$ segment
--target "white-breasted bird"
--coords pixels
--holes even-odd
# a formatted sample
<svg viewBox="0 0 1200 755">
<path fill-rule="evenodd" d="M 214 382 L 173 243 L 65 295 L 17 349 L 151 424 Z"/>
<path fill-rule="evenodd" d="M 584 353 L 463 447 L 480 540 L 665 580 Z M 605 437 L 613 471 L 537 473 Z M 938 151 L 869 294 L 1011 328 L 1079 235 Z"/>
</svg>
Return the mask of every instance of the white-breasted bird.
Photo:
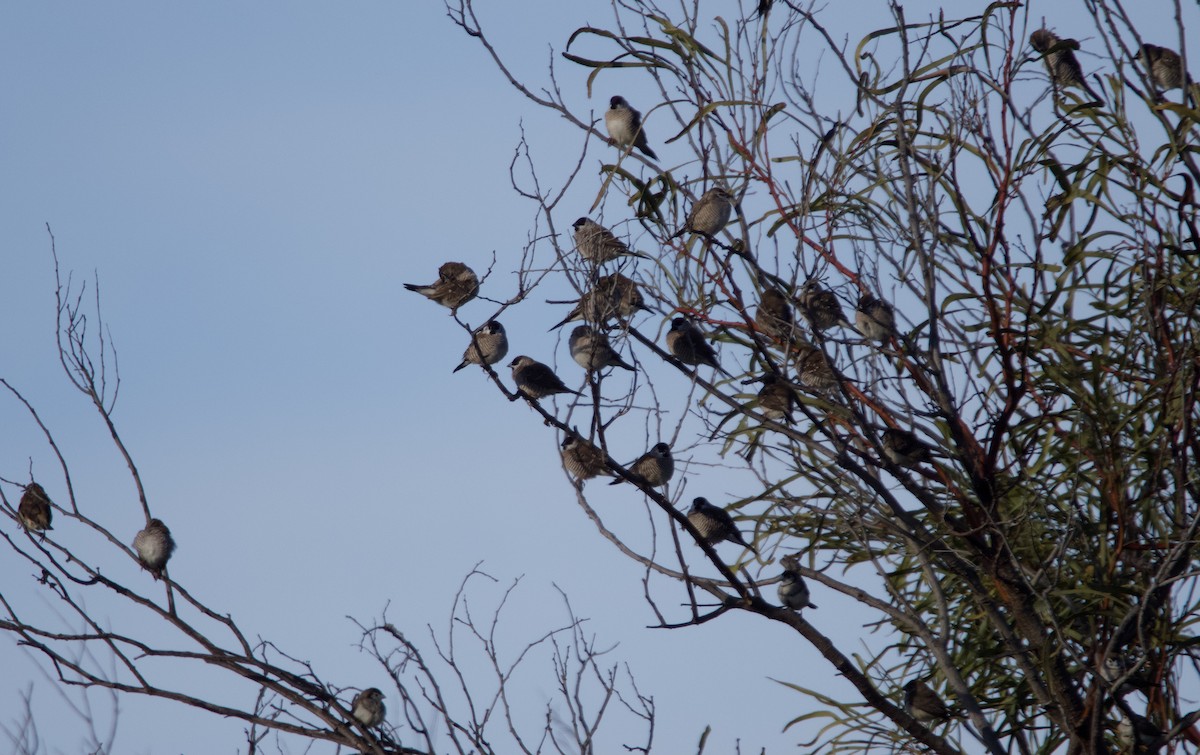
<svg viewBox="0 0 1200 755">
<path fill-rule="evenodd" d="M 461 362 L 452 372 L 456 372 L 464 368 L 469 364 L 484 364 L 493 365 L 503 359 L 508 353 L 509 345 L 505 330 L 501 323 L 495 320 L 490 320 L 482 326 L 474 331 L 472 335 L 472 341 L 465 351 Z"/>
<path fill-rule="evenodd" d="M 518 393 L 529 399 L 535 400 L 556 394 L 565 393 L 581 395 L 578 391 L 568 388 L 550 367 L 527 356 L 522 355 L 516 357 L 509 365 L 512 369 L 512 375 Z"/>
<path fill-rule="evenodd" d="M 702 497 L 696 497 L 686 518 L 698 532 L 706 543 L 713 546 L 722 541 L 729 541 L 740 545 L 758 554 L 756 547 L 746 542 L 741 533 L 737 528 L 730 514 L 725 510 L 712 504 Z"/>
<path fill-rule="evenodd" d="M 631 371 L 635 371 L 634 367 L 626 363 L 611 345 L 606 334 L 594 329 L 589 325 L 584 324 L 574 328 L 569 337 L 569 349 L 573 359 L 588 372 L 596 371 L 609 367 L 618 367 Z"/>
<path fill-rule="evenodd" d="M 440 266 L 438 280 L 428 285 L 414 284 L 403 284 L 406 289 L 416 292 L 437 303 L 455 310 L 477 296 L 480 286 L 478 278 L 474 271 L 462 262 L 446 262 Z"/>
<path fill-rule="evenodd" d="M 630 106 L 628 102 L 621 96 L 613 96 L 610 100 L 610 106 L 605 113 L 605 125 L 613 143 L 624 148 L 634 147 L 652 159 L 657 160 L 657 156 L 648 145 L 646 136 L 640 112 Z"/>
<path fill-rule="evenodd" d="M 870 293 L 861 295 L 855 313 L 855 329 L 866 339 L 878 341 L 888 341 L 895 332 L 895 316 L 894 311 L 890 304 L 881 300 Z"/>
<path fill-rule="evenodd" d="M 631 474 L 646 485 L 653 487 L 660 487 L 666 485 L 672 477 L 674 472 L 674 462 L 670 446 L 663 442 L 658 442 L 650 449 L 627 466 Z M 623 478 L 617 477 L 609 484 L 614 485 L 624 482 Z"/>
<path fill-rule="evenodd" d="M 156 518 L 152 518 L 144 529 L 138 532 L 132 543 L 142 566 L 152 574 L 156 580 L 161 579 L 164 569 L 176 546 L 168 528 L 162 521 Z"/>
<path fill-rule="evenodd" d="M 913 432 L 898 428 L 888 428 L 882 432 L 881 443 L 883 453 L 890 462 L 902 467 L 911 468 L 921 463 L 931 463 L 931 448 L 918 438 Z"/>
<path fill-rule="evenodd" d="M 386 714 L 386 708 L 383 702 L 384 694 L 377 688 L 372 687 L 364 690 L 356 695 L 352 702 L 351 711 L 353 718 L 367 728 L 373 728 L 378 726 L 384 721 Z"/>
<path fill-rule="evenodd" d="M 818 608 L 810 602 L 810 591 L 802 576 L 794 570 L 788 569 L 781 574 L 781 581 L 778 587 L 777 593 L 781 605 L 795 611 L 800 611 L 805 608 Z"/>
</svg>

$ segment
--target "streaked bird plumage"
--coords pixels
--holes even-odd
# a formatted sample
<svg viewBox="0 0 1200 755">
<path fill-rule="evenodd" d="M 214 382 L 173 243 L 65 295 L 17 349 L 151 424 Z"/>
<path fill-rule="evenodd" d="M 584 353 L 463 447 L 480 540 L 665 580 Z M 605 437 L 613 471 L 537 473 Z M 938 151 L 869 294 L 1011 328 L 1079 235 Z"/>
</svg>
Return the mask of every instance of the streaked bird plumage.
<svg viewBox="0 0 1200 755">
<path fill-rule="evenodd" d="M 455 310 L 477 296 L 480 286 L 478 277 L 472 269 L 460 262 L 446 262 L 440 266 L 438 280 L 428 285 L 414 284 L 404 284 L 404 288 L 418 293 L 437 303 Z"/>
<path fill-rule="evenodd" d="M 801 314 L 816 331 L 823 331 L 835 327 L 852 327 L 845 317 L 839 300 L 834 292 L 824 288 L 816 280 L 810 280 L 805 282 L 801 289 L 798 299 Z"/>
<path fill-rule="evenodd" d="M 503 325 L 495 320 L 490 320 L 482 326 L 474 331 L 472 335 L 472 341 L 465 351 L 461 363 L 452 371 L 456 372 L 464 368 L 469 364 L 483 364 L 494 365 L 507 355 L 509 347 L 507 336 Z"/>
<path fill-rule="evenodd" d="M 776 288 L 768 287 L 763 290 L 755 315 L 755 324 L 758 331 L 768 337 L 780 339 L 787 339 L 791 337 L 794 327 L 794 317 L 791 306 L 786 296 Z"/>
<path fill-rule="evenodd" d="M 1043 60 L 1053 83 L 1060 89 L 1071 87 L 1081 89 L 1094 99 L 1103 101 L 1088 85 L 1074 51 L 1080 49 L 1079 43 L 1073 39 L 1061 39 L 1055 33 L 1043 28 L 1033 32 L 1030 37 L 1030 46 L 1036 51 L 1043 54 Z"/>
<path fill-rule="evenodd" d="M 750 544 L 746 542 L 741 533 L 737 528 L 730 514 L 723 509 L 712 504 L 702 497 L 696 497 L 686 518 L 698 532 L 706 543 L 714 546 L 723 540 L 735 543 L 749 549 L 757 554 L 757 550 Z"/>
<path fill-rule="evenodd" d="M 710 236 L 716 236 L 730 221 L 734 207 L 734 197 L 726 188 L 718 186 L 709 189 L 695 202 L 687 216 L 683 230 Z"/>
<path fill-rule="evenodd" d="M 709 344 L 700 330 L 693 325 L 685 317 L 677 317 L 672 320 L 671 327 L 666 336 L 666 343 L 669 351 L 679 361 L 689 365 L 708 365 L 719 369 L 719 364 L 715 349 Z"/>
<path fill-rule="evenodd" d="M 806 341 L 797 341 L 794 350 L 799 382 L 805 387 L 821 393 L 833 393 L 840 387 L 840 381 L 824 353 L 814 345 Z"/>
<path fill-rule="evenodd" d="M 610 367 L 618 367 L 631 371 L 635 371 L 634 367 L 626 363 L 610 344 L 607 335 L 594 329 L 589 325 L 584 324 L 574 328 L 569 337 L 569 349 L 573 359 L 582 367 L 590 372 Z"/>
<path fill-rule="evenodd" d="M 580 217 L 572 225 L 576 248 L 581 258 L 598 265 L 625 256 L 633 256 L 646 259 L 646 255 L 631 250 L 626 243 L 617 238 L 610 230 L 586 217 Z"/>
<path fill-rule="evenodd" d="M 580 481 L 587 480 L 602 475 L 613 475 L 606 467 L 604 453 L 597 446 L 573 432 L 566 436 L 561 445 L 561 456 L 563 465 L 567 472 Z"/>
<path fill-rule="evenodd" d="M 615 144 L 624 148 L 634 147 L 652 159 L 657 160 L 657 156 L 648 144 L 640 112 L 630 106 L 628 102 L 621 96 L 613 96 L 610 100 L 610 106 L 605 113 L 605 125 L 610 137 Z"/>
<path fill-rule="evenodd" d="M 161 578 L 167 563 L 175 549 L 176 545 L 167 526 L 160 519 L 152 518 L 144 529 L 138 532 L 132 543 L 142 566 L 152 574 L 156 580 Z"/>
<path fill-rule="evenodd" d="M 666 485 L 672 477 L 674 472 L 674 459 L 669 445 L 660 441 L 644 454 L 626 466 L 631 474 L 641 482 L 651 487 L 660 487 Z M 623 478 L 618 477 L 610 484 L 614 485 L 624 482 Z"/>
<path fill-rule="evenodd" d="M 582 320 L 599 325 L 616 316 L 628 318 L 640 311 L 650 311 L 636 283 L 622 274 L 616 273 L 599 278 L 593 288 L 582 296 L 575 306 L 562 321 L 550 328 L 551 331 L 571 321 Z"/>
<path fill-rule="evenodd" d="M 1152 82 L 1158 89 L 1167 90 L 1184 87 L 1185 82 L 1190 83 L 1190 77 L 1183 69 L 1183 64 L 1181 56 L 1173 50 L 1147 43 L 1141 46 L 1138 56 L 1138 61 L 1146 71 Z"/>
<path fill-rule="evenodd" d="M 769 420 L 783 420 L 789 423 L 793 421 L 792 410 L 798 400 L 795 391 L 787 380 L 772 374 L 768 374 L 762 377 L 763 386 L 757 394 L 758 410 Z"/>
<path fill-rule="evenodd" d="M 535 400 L 556 394 L 565 393 L 580 395 L 577 391 L 568 388 L 550 367 L 527 356 L 522 355 L 516 357 L 510 364 L 513 379 L 516 386 L 517 392 L 529 399 Z"/>
<path fill-rule="evenodd" d="M 17 512 L 19 522 L 27 530 L 40 532 L 53 529 L 51 525 L 52 515 L 51 500 L 42 486 L 35 482 L 31 482 L 24 490 L 19 502 Z"/>
</svg>

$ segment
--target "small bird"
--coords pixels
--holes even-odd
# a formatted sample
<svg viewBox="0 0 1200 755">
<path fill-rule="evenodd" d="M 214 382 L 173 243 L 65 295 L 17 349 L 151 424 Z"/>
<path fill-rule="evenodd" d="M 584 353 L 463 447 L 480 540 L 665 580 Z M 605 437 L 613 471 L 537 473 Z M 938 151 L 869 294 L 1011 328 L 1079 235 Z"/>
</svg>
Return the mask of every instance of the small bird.
<svg viewBox="0 0 1200 755">
<path fill-rule="evenodd" d="M 844 316 L 840 302 L 834 292 L 823 288 L 816 280 L 810 280 L 805 282 L 801 289 L 798 300 L 801 313 L 814 329 L 822 332 L 833 327 L 852 327 Z"/>
<path fill-rule="evenodd" d="M 563 465 L 567 472 L 580 481 L 587 480 L 602 475 L 612 475 L 605 465 L 605 455 L 599 448 L 573 431 L 565 437 L 561 445 L 561 455 Z"/>
<path fill-rule="evenodd" d="M 144 529 L 138 532 L 132 544 L 137 553 L 141 566 L 151 572 L 156 580 L 161 579 L 164 569 L 176 546 L 166 525 L 160 519 L 152 518 Z"/>
<path fill-rule="evenodd" d="M 695 202 L 686 218 L 684 229 L 675 235 L 689 231 L 712 237 L 725 228 L 732 216 L 734 205 L 734 197 L 726 188 L 717 186 L 708 190 Z"/>
<path fill-rule="evenodd" d="M 723 509 L 712 504 L 702 497 L 696 497 L 687 516 L 688 520 L 708 545 L 715 545 L 724 540 L 730 541 L 749 549 L 757 554 L 757 550 L 751 545 L 745 541 L 729 513 Z"/>
<path fill-rule="evenodd" d="M 18 505 L 17 513 L 20 524 L 27 530 L 40 532 L 53 529 L 51 525 L 52 517 L 51 501 L 42 486 L 35 482 L 31 482 L 24 490 Z"/>
<path fill-rule="evenodd" d="M 1043 54 L 1046 67 L 1055 86 L 1061 89 L 1072 87 L 1084 90 L 1093 100 L 1104 101 L 1088 85 L 1074 51 L 1080 49 L 1079 43 L 1073 39 L 1060 39 L 1055 33 L 1043 28 L 1033 32 L 1030 37 L 1030 46 L 1036 51 Z"/>
<path fill-rule="evenodd" d="M 652 487 L 661 487 L 666 485 L 672 477 L 674 472 L 674 462 L 670 446 L 663 442 L 659 442 L 644 454 L 627 466 L 631 474 L 645 485 Z M 624 478 L 618 477 L 609 484 L 614 485 L 624 482 Z"/>
<path fill-rule="evenodd" d="M 615 236 L 610 230 L 586 217 L 581 217 L 573 223 L 573 235 L 577 250 L 583 259 L 599 265 L 622 256 L 632 256 L 647 259 L 647 255 L 632 251 L 626 244 Z"/>
<path fill-rule="evenodd" d="M 462 262 L 446 262 L 439 267 L 439 279 L 430 285 L 404 284 L 405 289 L 416 292 L 454 311 L 478 295 L 480 285 L 478 278 L 473 270 Z"/>
<path fill-rule="evenodd" d="M 1138 61 L 1146 70 L 1153 84 L 1161 90 L 1167 90 L 1184 87 L 1185 82 L 1190 83 L 1190 78 L 1183 69 L 1182 59 L 1179 54 L 1170 49 L 1147 43 L 1142 45 L 1138 57 Z"/>
<path fill-rule="evenodd" d="M 701 331 L 689 322 L 686 318 L 677 317 L 672 320 L 672 324 L 666 336 L 666 341 L 668 349 L 675 358 L 688 365 L 699 365 L 704 364 L 716 368 L 720 367 L 715 350 L 706 340 Z"/>
<path fill-rule="evenodd" d="M 383 722 L 386 715 L 386 708 L 383 702 L 384 694 L 377 688 L 372 687 L 364 690 L 356 695 L 353 700 L 351 712 L 354 719 L 367 728 L 374 728 Z"/>
<path fill-rule="evenodd" d="M 903 707 L 907 713 L 915 719 L 924 723 L 940 721 L 955 717 L 961 716 L 960 712 L 955 714 L 932 689 L 922 681 L 914 679 L 904 685 Z"/>
<path fill-rule="evenodd" d="M 512 375 L 518 392 L 529 399 L 534 400 L 561 393 L 582 394 L 566 387 L 559 377 L 546 365 L 536 361 L 529 357 L 522 355 L 515 358 L 509 365 L 512 369 Z"/>
<path fill-rule="evenodd" d="M 643 126 L 640 112 L 632 108 L 622 96 L 613 96 L 610 100 L 610 106 L 605 113 L 605 125 L 613 143 L 625 148 L 634 147 L 652 159 L 657 160 L 657 156 L 648 145 L 646 135 Z"/>
<path fill-rule="evenodd" d="M 800 384 L 812 390 L 824 393 L 836 392 L 840 385 L 840 380 L 822 351 L 807 341 L 799 341 L 796 345 L 796 363 L 799 370 L 798 375 Z"/>
<path fill-rule="evenodd" d="M 575 327 L 569 337 L 569 349 L 574 360 L 588 372 L 596 371 L 609 367 L 618 367 L 635 372 L 635 368 L 626 363 L 610 345 L 608 337 L 602 332 L 594 330 L 591 326 L 585 324 Z"/>
<path fill-rule="evenodd" d="M 913 433 L 907 430 L 895 428 L 888 428 L 882 433 L 881 444 L 884 456 L 893 463 L 902 467 L 911 468 L 921 463 L 927 463 L 931 461 L 930 447 L 924 443 Z"/>
<path fill-rule="evenodd" d="M 880 341 L 888 341 L 895 332 L 895 318 L 894 311 L 891 305 L 868 293 L 860 296 L 855 315 L 855 328 L 865 339 Z"/>
<path fill-rule="evenodd" d="M 495 320 L 490 320 L 482 326 L 474 331 L 472 337 L 472 342 L 467 348 L 463 355 L 462 361 L 452 372 L 456 372 L 463 369 L 469 364 L 495 364 L 504 358 L 508 352 L 509 346 L 505 330 L 501 323 Z"/>
<path fill-rule="evenodd" d="M 583 295 L 569 314 L 561 321 L 548 330 L 552 331 L 570 321 L 583 320 L 597 324 L 602 324 L 612 317 L 617 316 L 628 318 L 640 311 L 650 311 L 636 283 L 618 272 L 598 279 L 594 288 Z"/>
<path fill-rule="evenodd" d="M 766 336 L 786 340 L 792 336 L 794 325 L 794 318 L 791 306 L 786 296 L 780 291 L 772 286 L 763 290 L 760 301 L 755 314 L 755 325 L 759 332 Z"/>
<path fill-rule="evenodd" d="M 798 572 L 788 569 L 783 572 L 778 589 L 778 596 L 782 606 L 799 612 L 804 608 L 818 608 L 810 602 L 810 592 L 803 578 Z"/>
<path fill-rule="evenodd" d="M 773 374 L 767 374 L 762 377 L 763 386 L 757 394 L 758 406 L 759 411 L 769 420 L 784 420 L 790 424 L 793 420 L 792 410 L 797 401 L 797 396 L 788 381 Z"/>
</svg>

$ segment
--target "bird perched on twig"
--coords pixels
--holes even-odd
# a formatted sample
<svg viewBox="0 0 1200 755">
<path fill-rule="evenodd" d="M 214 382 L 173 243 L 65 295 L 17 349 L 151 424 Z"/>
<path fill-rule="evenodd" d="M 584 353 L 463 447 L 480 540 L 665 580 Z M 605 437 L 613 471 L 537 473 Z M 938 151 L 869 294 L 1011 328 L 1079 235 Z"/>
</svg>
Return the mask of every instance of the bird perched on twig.
<svg viewBox="0 0 1200 755">
<path fill-rule="evenodd" d="M 625 256 L 631 256 L 648 259 L 647 255 L 633 251 L 622 241 L 615 236 L 610 230 L 586 217 L 581 217 L 573 223 L 573 238 L 581 258 L 598 265 Z"/>
<path fill-rule="evenodd" d="M 693 325 L 685 317 L 677 317 L 672 320 L 672 324 L 666 336 L 666 341 L 668 349 L 673 356 L 681 362 L 693 366 L 704 364 L 720 369 L 716 352 L 706 340 L 700 330 Z"/>
<path fill-rule="evenodd" d="M 784 420 L 789 423 L 793 422 L 792 410 L 797 401 L 797 397 L 794 389 L 787 380 L 776 375 L 768 373 L 761 378 L 763 385 L 757 395 L 758 409 L 768 420 Z"/>
<path fill-rule="evenodd" d="M 456 310 L 464 304 L 477 296 L 480 286 L 476 273 L 462 262 L 446 262 L 440 266 L 438 280 L 429 285 L 411 284 L 404 284 L 404 288 L 418 293 L 443 306 Z"/>
<path fill-rule="evenodd" d="M 625 148 L 636 148 L 652 159 L 657 160 L 657 156 L 648 145 L 646 136 L 640 112 L 632 108 L 622 96 L 613 96 L 610 100 L 610 106 L 605 113 L 605 125 L 613 143 Z"/>
<path fill-rule="evenodd" d="M 732 217 L 735 201 L 733 196 L 726 188 L 718 186 L 709 189 L 695 202 L 688 214 L 683 228 L 674 235 L 678 236 L 689 231 L 711 237 L 716 236 L 728 223 Z"/>
<path fill-rule="evenodd" d="M 808 280 L 803 284 L 798 299 L 801 314 L 816 331 L 823 331 L 833 327 L 852 327 L 844 316 L 840 302 L 834 292 L 823 288 L 816 280 Z"/>
<path fill-rule="evenodd" d="M 673 476 L 674 470 L 674 462 L 670 446 L 663 442 L 659 442 L 644 454 L 627 466 L 631 475 L 647 486 L 654 487 L 661 487 L 667 484 Z M 624 482 L 623 478 L 617 477 L 609 484 L 614 485 Z"/>
<path fill-rule="evenodd" d="M 463 355 L 462 361 L 452 372 L 456 372 L 464 368 L 469 364 L 495 364 L 506 356 L 509 346 L 505 330 L 501 323 L 495 320 L 490 320 L 482 326 L 474 331 L 472 335 L 472 342 L 467 348 Z"/>
<path fill-rule="evenodd" d="M 794 346 L 800 384 L 812 390 L 823 393 L 833 393 L 840 387 L 840 381 L 824 353 L 814 345 L 806 341 L 798 340 Z"/>
<path fill-rule="evenodd" d="M 643 297 L 636 283 L 618 272 L 598 279 L 594 288 L 583 295 L 568 315 L 561 321 L 549 329 L 551 331 L 571 321 L 582 320 L 597 324 L 603 324 L 609 319 L 616 316 L 628 318 L 640 311 L 651 311 L 646 305 Z"/>
<path fill-rule="evenodd" d="M 53 529 L 51 525 L 52 517 L 51 501 L 41 484 L 32 481 L 24 490 L 19 502 L 17 512 L 19 522 L 26 530 L 40 532 Z"/>
<path fill-rule="evenodd" d="M 522 355 L 516 357 L 509 365 L 512 369 L 512 376 L 518 393 L 529 399 L 534 400 L 561 393 L 568 393 L 576 395 L 583 395 L 578 392 L 568 388 L 550 367 L 527 356 Z"/>
<path fill-rule="evenodd" d="M 585 324 L 575 327 L 569 337 L 569 350 L 574 360 L 587 371 L 591 372 L 610 367 L 618 367 L 635 372 L 635 368 L 626 363 L 610 344 L 607 336 L 602 332 L 594 330 L 591 326 Z"/>
<path fill-rule="evenodd" d="M 881 444 L 884 456 L 893 463 L 902 467 L 911 468 L 921 463 L 928 463 L 932 461 L 930 447 L 920 440 L 912 431 L 896 428 L 888 428 L 882 433 Z"/>
<path fill-rule="evenodd" d="M 599 448 L 589 441 L 583 438 L 576 432 L 572 432 L 565 437 L 561 445 L 561 454 L 563 465 L 567 472 L 580 481 L 588 480 L 601 475 L 613 475 L 606 467 L 604 453 Z"/>
<path fill-rule="evenodd" d="M 1147 43 L 1142 45 L 1137 57 L 1139 62 L 1146 71 L 1151 81 L 1158 89 L 1165 90 L 1180 88 L 1191 83 L 1190 76 L 1183 69 L 1183 62 L 1179 54 L 1170 49 Z"/>
<path fill-rule="evenodd" d="M 768 287 L 763 290 L 755 315 L 755 324 L 758 331 L 766 336 L 783 340 L 790 338 L 793 332 L 794 324 L 794 318 L 791 306 L 786 296 L 780 291 L 773 287 Z"/>
<path fill-rule="evenodd" d="M 729 513 L 723 509 L 712 504 L 702 497 L 696 497 L 688 514 L 687 519 L 699 533 L 704 541 L 711 546 L 725 540 L 733 542 L 758 553 L 754 546 L 746 542 L 738 529 Z"/>
<path fill-rule="evenodd" d="M 785 607 L 798 612 L 805 608 L 818 608 L 810 602 L 810 591 L 802 576 L 794 570 L 788 569 L 782 573 L 781 580 L 777 592 L 781 605 Z"/>
<path fill-rule="evenodd" d="M 904 685 L 903 707 L 908 714 L 917 720 L 924 723 L 941 721 L 962 715 L 951 710 L 935 692 L 923 681 L 914 679 Z"/>
<path fill-rule="evenodd" d="M 357 694 L 353 700 L 351 708 L 351 712 L 354 719 L 367 728 L 374 728 L 383 722 L 386 715 L 386 708 L 383 702 L 384 694 L 377 688 L 372 687 L 364 690 Z"/>
<path fill-rule="evenodd" d="M 1030 46 L 1036 51 L 1043 54 L 1044 62 L 1054 85 L 1060 89 L 1072 87 L 1085 91 L 1092 99 L 1103 102 L 1102 98 L 1089 87 L 1083 74 L 1081 66 L 1073 51 L 1080 49 L 1079 43 L 1073 39 L 1060 39 L 1055 33 L 1043 28 L 1033 32 L 1030 37 Z"/>
<path fill-rule="evenodd" d="M 855 315 L 855 328 L 865 339 L 880 341 L 888 341 L 895 332 L 895 315 L 892 306 L 869 293 L 860 296 Z"/>
<path fill-rule="evenodd" d="M 132 543 L 142 566 L 152 574 L 156 580 L 161 579 L 164 569 L 176 546 L 168 528 L 162 521 L 156 518 L 152 518 L 144 529 L 138 532 Z"/>
</svg>

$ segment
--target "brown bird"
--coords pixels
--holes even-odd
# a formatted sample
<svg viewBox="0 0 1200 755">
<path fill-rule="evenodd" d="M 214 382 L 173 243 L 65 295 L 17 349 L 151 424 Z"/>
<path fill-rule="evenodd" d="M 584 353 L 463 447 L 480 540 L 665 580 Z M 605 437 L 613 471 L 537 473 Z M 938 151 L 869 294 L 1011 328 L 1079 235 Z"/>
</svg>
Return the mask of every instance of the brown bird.
<svg viewBox="0 0 1200 755">
<path fill-rule="evenodd" d="M 372 687 L 364 690 L 356 695 L 352 703 L 352 717 L 367 728 L 374 728 L 383 722 L 386 715 L 386 708 L 383 702 L 384 696 L 380 689 Z"/>
<path fill-rule="evenodd" d="M 1142 45 L 1138 57 L 1138 61 L 1147 72 L 1152 83 L 1161 90 L 1168 90 L 1176 88 L 1182 88 L 1186 82 L 1190 84 L 1190 77 L 1183 69 L 1183 62 L 1179 54 L 1170 49 L 1147 43 Z"/>
<path fill-rule="evenodd" d="M 668 349 L 675 358 L 684 363 L 693 366 L 703 364 L 716 368 L 720 367 L 715 350 L 709 345 L 701 331 L 689 322 L 686 318 L 677 317 L 672 320 L 672 325 L 666 336 L 666 341 Z"/>
<path fill-rule="evenodd" d="M 794 325 L 794 318 L 791 306 L 786 296 L 776 288 L 768 287 L 763 290 L 760 301 L 755 314 L 755 325 L 759 332 L 769 337 L 786 340 L 792 336 Z"/>
<path fill-rule="evenodd" d="M 796 393 L 788 381 L 773 374 L 767 374 L 762 377 L 763 386 L 757 394 L 758 410 L 769 420 L 784 420 L 789 423 L 793 422 L 792 410 L 797 401 Z"/>
<path fill-rule="evenodd" d="M 480 285 L 478 278 L 473 270 L 462 262 L 446 262 L 439 267 L 439 279 L 430 285 L 410 284 L 403 284 L 406 289 L 417 292 L 437 303 L 455 310 L 478 295 Z"/>
<path fill-rule="evenodd" d="M 586 217 L 581 217 L 573 223 L 573 235 L 577 250 L 583 259 L 598 265 L 625 256 L 631 256 L 647 259 L 647 255 L 632 251 L 608 229 Z"/>
<path fill-rule="evenodd" d="M 880 341 L 889 341 L 895 332 L 895 317 L 893 308 L 887 303 L 868 293 L 862 295 L 859 300 L 855 315 L 855 326 L 858 331 L 865 339 Z"/>
<path fill-rule="evenodd" d="M 649 148 L 643 126 L 640 112 L 632 108 L 622 96 L 613 96 L 610 100 L 610 107 L 605 113 L 605 125 L 613 143 L 624 148 L 634 147 L 653 159 L 657 160 L 657 155 Z"/>
<path fill-rule="evenodd" d="M 456 372 L 464 368 L 469 364 L 495 364 L 504 358 L 508 352 L 509 346 L 505 330 L 501 323 L 495 320 L 491 320 L 473 332 L 472 342 L 467 348 L 463 355 L 462 361 L 452 372 Z"/>
<path fill-rule="evenodd" d="M 133 542 L 133 546 L 143 567 L 152 573 L 156 580 L 161 579 L 164 569 L 176 546 L 168 528 L 162 521 L 156 518 L 152 518 L 144 529 L 138 532 Z"/>
<path fill-rule="evenodd" d="M 919 440 L 915 434 L 907 430 L 895 428 L 888 428 L 882 433 L 881 444 L 884 456 L 893 463 L 902 467 L 911 468 L 921 463 L 927 463 L 931 461 L 931 455 L 929 446 Z"/>
<path fill-rule="evenodd" d="M 810 280 L 805 282 L 801 289 L 798 300 L 801 313 L 814 329 L 822 332 L 833 327 L 852 327 L 844 316 L 840 302 L 834 292 L 824 289 L 816 280 Z"/>
<path fill-rule="evenodd" d="M 758 553 L 754 546 L 746 542 L 727 511 L 710 503 L 704 497 L 696 497 L 687 517 L 688 520 L 701 536 L 706 544 L 715 545 L 724 540 L 733 542 Z"/>
<path fill-rule="evenodd" d="M 953 712 L 933 690 L 922 681 L 914 679 L 903 685 L 904 692 L 903 705 L 907 713 L 915 719 L 924 723 L 941 721 L 960 716 L 963 714 Z"/>
<path fill-rule="evenodd" d="M 577 391 L 569 389 L 553 371 L 550 367 L 534 360 L 527 356 L 517 356 L 510 364 L 513 378 L 517 388 L 517 392 L 529 399 L 534 400 L 561 393 L 568 393 L 576 395 L 582 395 Z"/>
<path fill-rule="evenodd" d="M 1084 90 L 1093 100 L 1104 101 L 1088 85 L 1074 51 L 1080 49 L 1079 43 L 1073 39 L 1061 39 L 1055 34 L 1044 28 L 1033 32 L 1030 37 L 1030 45 L 1036 51 L 1043 54 L 1045 64 L 1054 85 L 1060 89 L 1072 87 Z"/>
<path fill-rule="evenodd" d="M 824 353 L 812 344 L 805 341 L 798 341 L 795 347 L 799 381 L 801 385 L 818 392 L 827 393 L 835 392 L 840 387 L 840 381 Z"/>
<path fill-rule="evenodd" d="M 650 311 L 636 283 L 618 272 L 598 279 L 594 288 L 583 295 L 569 314 L 561 321 L 548 330 L 552 331 L 570 321 L 583 320 L 599 325 L 616 316 L 628 318 L 640 311 Z"/>
<path fill-rule="evenodd" d="M 35 482 L 31 482 L 24 490 L 19 503 L 17 513 L 19 522 L 26 530 L 39 532 L 52 529 L 51 523 L 52 517 L 51 501 L 42 486 Z"/>
<path fill-rule="evenodd" d="M 726 188 L 718 186 L 708 190 L 695 202 L 686 218 L 684 229 L 675 235 L 680 235 L 684 232 L 689 231 L 713 237 L 723 230 L 732 217 L 735 201 L 733 196 Z"/>
<path fill-rule="evenodd" d="M 573 432 L 565 437 L 561 445 L 561 455 L 563 465 L 567 472 L 580 481 L 591 479 L 601 475 L 613 475 L 606 467 L 604 453 L 597 446 Z"/>
<path fill-rule="evenodd" d="M 637 459 L 627 465 L 631 475 L 646 485 L 652 487 L 660 487 L 666 485 L 672 477 L 674 472 L 674 462 L 670 447 L 667 443 L 659 442 L 648 451 Z M 609 485 L 615 485 L 624 482 L 623 478 L 617 477 Z"/>
<path fill-rule="evenodd" d="M 587 371 L 591 372 L 610 367 L 618 367 L 635 372 L 635 368 L 626 363 L 610 344 L 607 336 L 602 332 L 594 330 L 591 326 L 585 324 L 575 327 L 569 337 L 569 349 L 574 360 Z"/>
</svg>

